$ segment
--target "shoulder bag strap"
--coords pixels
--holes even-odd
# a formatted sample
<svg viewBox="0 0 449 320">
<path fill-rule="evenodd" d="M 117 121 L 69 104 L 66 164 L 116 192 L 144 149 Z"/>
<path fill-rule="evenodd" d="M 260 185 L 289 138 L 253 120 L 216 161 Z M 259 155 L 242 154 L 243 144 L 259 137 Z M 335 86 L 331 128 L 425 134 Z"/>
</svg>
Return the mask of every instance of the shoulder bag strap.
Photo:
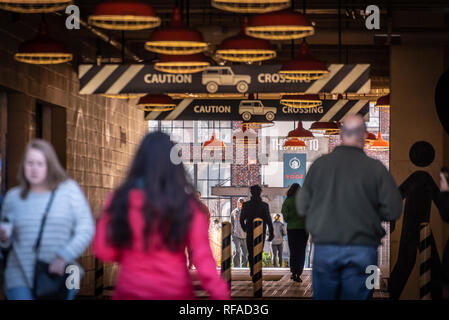
<svg viewBox="0 0 449 320">
<path fill-rule="evenodd" d="M 55 193 L 55 189 L 51 194 L 45 210 L 43 218 L 41 224 L 37 240 L 34 246 L 34 250 L 37 252 L 38 252 L 40 245 L 43 231 L 46 220 L 52 204 L 54 197 Z"/>
</svg>

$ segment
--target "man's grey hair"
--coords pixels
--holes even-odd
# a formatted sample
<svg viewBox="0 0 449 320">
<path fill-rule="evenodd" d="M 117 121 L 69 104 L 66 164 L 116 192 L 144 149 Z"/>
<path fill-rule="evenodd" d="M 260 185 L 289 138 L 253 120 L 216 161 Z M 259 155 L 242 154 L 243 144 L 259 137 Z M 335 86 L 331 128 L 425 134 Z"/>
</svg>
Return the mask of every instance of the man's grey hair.
<svg viewBox="0 0 449 320">
<path fill-rule="evenodd" d="M 367 130 L 367 128 L 365 122 L 362 122 L 360 126 L 352 128 L 349 128 L 351 129 L 345 127 L 343 123 L 340 133 L 341 138 L 350 138 L 355 136 L 356 137 L 360 140 L 364 140 L 365 134 Z"/>
</svg>

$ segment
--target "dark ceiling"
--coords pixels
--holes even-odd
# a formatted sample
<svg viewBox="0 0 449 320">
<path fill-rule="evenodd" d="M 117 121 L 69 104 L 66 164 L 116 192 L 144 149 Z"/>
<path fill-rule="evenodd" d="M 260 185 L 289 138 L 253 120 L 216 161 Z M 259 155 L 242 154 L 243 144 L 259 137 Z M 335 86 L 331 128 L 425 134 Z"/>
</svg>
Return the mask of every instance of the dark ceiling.
<svg viewBox="0 0 449 320">
<path fill-rule="evenodd" d="M 389 63 L 388 34 L 400 34 L 403 39 L 410 39 L 405 36 L 410 35 L 421 41 L 432 34 L 432 41 L 439 41 L 438 35 L 442 35 L 441 41 L 446 41 L 445 35 L 449 35 L 449 1 L 341 1 L 341 18 L 342 46 L 338 46 L 338 14 L 339 0 L 310 0 L 305 2 L 307 18 L 316 26 L 315 35 L 307 39 L 310 45 L 311 51 L 316 57 L 331 63 L 370 63 L 372 67 L 372 74 L 376 76 L 386 76 L 389 72 Z M 209 0 L 154 0 L 149 2 L 162 19 L 162 26 L 170 21 L 172 9 L 176 5 L 183 9 L 185 23 L 201 31 L 207 41 L 211 44 L 210 49 L 206 54 L 212 59 L 214 48 L 225 38 L 237 33 L 242 15 L 219 10 L 212 7 Z M 96 62 L 97 55 L 103 57 L 104 61 L 121 62 L 123 52 L 120 48 L 123 33 L 97 29 L 93 30 L 82 26 L 80 30 L 68 30 L 64 28 L 65 14 L 60 12 L 46 15 L 52 37 L 62 42 L 75 53 L 76 59 L 73 64 Z M 41 18 L 38 14 L 16 14 L 0 11 L 0 30 L 17 39 L 29 39 L 35 32 Z M 139 62 L 150 63 L 156 59 L 156 55 L 144 49 L 144 44 L 151 34 L 151 31 L 128 31 L 124 33 L 125 52 L 125 63 Z M 368 31 L 359 13 L 369 4 L 377 4 L 381 10 L 381 30 Z M 267 63 L 277 63 L 290 59 L 292 55 L 291 40 L 281 42 L 272 42 L 278 53 L 277 59 Z M 80 0 L 74 2 L 80 7 L 81 19 L 85 22 L 99 1 Z M 302 12 L 305 1 L 297 0 L 292 5 L 295 10 Z M 392 37 L 392 45 L 399 38 Z M 109 42 L 115 39 L 115 46 Z M 300 41 L 295 41 L 295 49 Z"/>
</svg>

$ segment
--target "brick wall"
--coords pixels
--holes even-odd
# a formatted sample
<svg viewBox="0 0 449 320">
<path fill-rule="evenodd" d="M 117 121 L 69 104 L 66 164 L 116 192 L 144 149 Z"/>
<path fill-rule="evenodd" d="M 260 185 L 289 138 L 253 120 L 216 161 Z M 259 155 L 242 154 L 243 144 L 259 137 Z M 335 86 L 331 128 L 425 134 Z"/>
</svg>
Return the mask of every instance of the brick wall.
<svg viewBox="0 0 449 320">
<path fill-rule="evenodd" d="M 135 108 L 135 101 L 117 100 L 108 99 L 101 96 L 83 96 L 78 94 L 79 85 L 75 68 L 68 64 L 52 66 L 40 66 L 23 64 L 13 61 L 13 55 L 18 45 L 24 38 L 0 28 L 0 36 L 2 40 L 0 47 L 0 86 L 16 91 L 22 98 L 35 100 L 39 100 L 54 105 L 65 108 L 66 112 L 66 165 L 68 174 L 78 182 L 84 191 L 92 208 L 95 217 L 97 217 L 105 196 L 118 184 L 124 175 L 133 153 L 141 138 L 147 131 L 147 124 L 144 120 L 143 112 Z M 94 260 L 90 248 L 80 260 L 87 273 L 83 280 L 80 294 L 93 295 L 94 285 Z M 22 118 L 18 117 L 13 122 L 15 127 L 11 127 L 11 132 L 23 130 L 21 136 L 9 135 L 8 143 L 14 145 L 15 139 L 29 139 L 33 136 L 23 127 L 31 125 L 26 116 Z M 21 104 L 11 99 L 8 108 L 24 108 Z M 24 149 L 20 148 L 12 158 L 18 158 Z M 8 174 L 12 179 L 17 168 L 13 167 Z M 23 114 L 29 114 L 29 108 Z M 15 163 L 20 160 L 12 159 Z"/>
</svg>

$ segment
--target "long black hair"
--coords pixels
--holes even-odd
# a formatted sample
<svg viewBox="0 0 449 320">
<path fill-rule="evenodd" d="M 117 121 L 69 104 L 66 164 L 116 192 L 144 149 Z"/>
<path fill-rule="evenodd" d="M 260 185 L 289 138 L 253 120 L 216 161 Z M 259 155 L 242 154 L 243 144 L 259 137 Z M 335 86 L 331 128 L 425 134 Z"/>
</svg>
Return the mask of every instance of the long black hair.
<svg viewBox="0 0 449 320">
<path fill-rule="evenodd" d="M 111 243 L 117 247 L 130 248 L 132 236 L 128 220 L 128 200 L 130 191 L 137 188 L 142 189 L 146 195 L 142 211 L 145 220 L 144 237 L 144 249 L 150 248 L 148 242 L 150 233 L 155 230 L 160 233 L 163 241 L 169 250 L 176 251 L 180 249 L 188 230 L 192 216 L 190 203 L 197 201 L 194 195 L 195 191 L 193 186 L 186 173 L 182 163 L 176 164 L 171 158 L 171 153 L 177 155 L 174 143 L 167 134 L 160 132 L 156 132 L 145 135 L 136 153 L 126 178 L 121 186 L 117 188 L 111 201 L 108 211 L 111 216 L 109 234 Z"/>
<path fill-rule="evenodd" d="M 297 183 L 293 183 L 290 187 L 287 192 L 287 197 L 294 196 L 295 196 L 297 191 L 300 189 L 300 185 Z"/>
</svg>

